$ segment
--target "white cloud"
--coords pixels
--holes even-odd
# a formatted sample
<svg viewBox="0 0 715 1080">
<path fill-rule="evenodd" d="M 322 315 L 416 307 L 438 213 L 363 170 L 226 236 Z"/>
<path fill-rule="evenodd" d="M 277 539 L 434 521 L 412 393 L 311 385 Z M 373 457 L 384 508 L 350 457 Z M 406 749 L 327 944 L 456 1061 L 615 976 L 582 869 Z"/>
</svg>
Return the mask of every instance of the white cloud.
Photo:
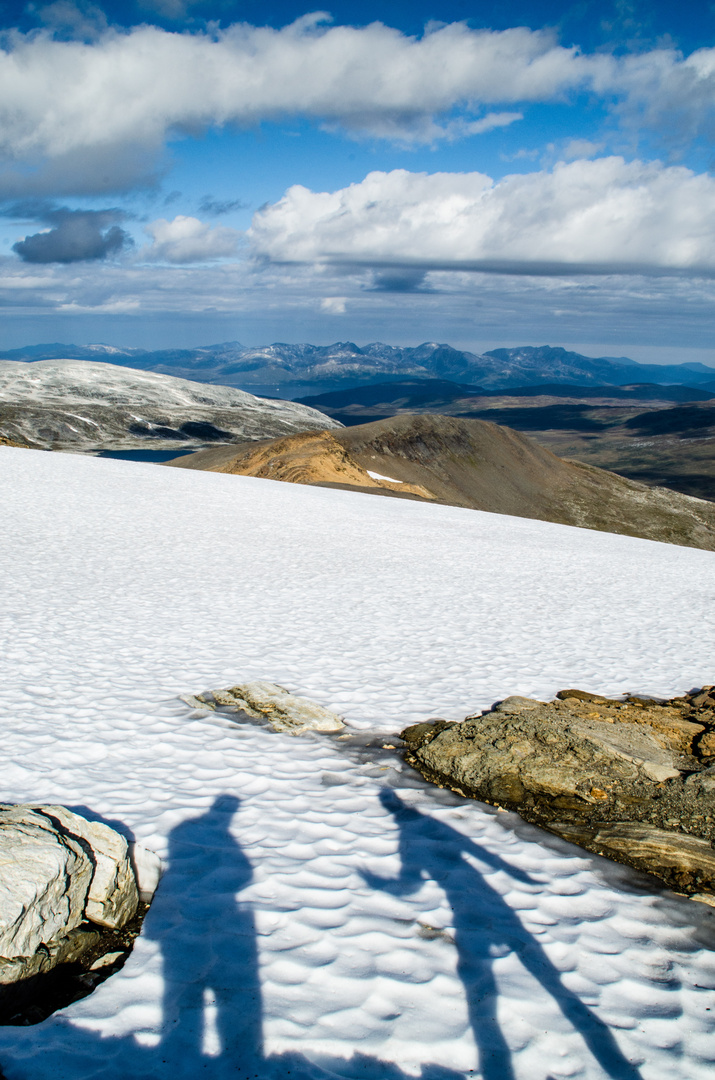
<svg viewBox="0 0 715 1080">
<path fill-rule="evenodd" d="M 508 176 L 496 184 L 484 174 L 373 172 L 361 182 L 334 192 L 313 192 L 301 186 L 291 187 L 280 201 L 257 212 L 248 235 L 256 255 L 279 262 L 319 262 L 500 270 L 519 273 L 667 271 L 715 271 L 715 179 L 680 168 L 609 158 L 558 164 L 552 171 Z"/>
<path fill-rule="evenodd" d="M 712 135 L 715 106 L 715 48 L 702 48 L 685 58 L 675 49 L 661 49 L 617 59 L 610 57 L 593 70 L 592 88 L 597 94 L 616 95 L 618 99 L 615 110 L 625 122 L 636 128 L 645 126 L 657 130 L 666 141 L 680 145 L 702 132 Z"/>
<path fill-rule="evenodd" d="M 96 41 L 57 41 L 50 32 L 5 34 L 0 52 L 0 157 L 7 171 L 0 175 L 0 194 L 23 195 L 44 191 L 114 191 L 145 179 L 156 166 L 167 137 L 227 124 L 251 125 L 279 117 L 302 116 L 357 134 L 423 142 L 474 135 L 519 119 L 518 111 L 485 111 L 496 105 L 566 100 L 572 91 L 594 92 L 619 109 L 624 118 L 658 126 L 668 117 L 673 131 L 691 135 L 712 117 L 715 94 L 715 49 L 702 49 L 685 59 L 675 51 L 658 50 L 633 56 L 585 55 L 557 44 L 552 34 L 520 27 L 503 31 L 473 30 L 461 23 L 431 28 L 417 39 L 378 23 L 365 27 L 325 26 L 323 16 L 308 16 L 283 29 L 237 25 L 210 33 L 173 33 L 147 25 L 124 32 L 95 25 Z M 45 10 L 66 20 L 77 9 L 69 0 L 60 0 Z"/>
<path fill-rule="evenodd" d="M 575 50 L 559 47 L 547 33 L 520 28 L 499 32 L 470 30 L 463 24 L 444 26 L 416 39 L 377 23 L 364 28 L 319 26 L 317 17 L 308 17 L 280 30 L 237 25 L 215 35 L 171 33 L 146 25 L 124 33 L 108 30 L 98 42 L 56 41 L 48 35 L 11 35 L 0 66 L 0 147 L 10 159 L 35 154 L 56 157 L 91 147 L 135 143 L 159 145 L 170 130 L 231 122 L 249 124 L 284 115 L 306 115 L 374 134 L 433 139 L 435 132 L 430 118 L 461 104 L 547 100 L 584 81 L 587 69 Z M 503 115 L 475 120 L 479 131 L 516 118 Z"/>
<path fill-rule="evenodd" d="M 179 215 L 172 220 L 158 219 L 145 227 L 145 232 L 152 237 L 153 243 L 139 252 L 139 258 L 148 261 L 161 261 L 177 264 L 182 264 L 207 261 L 234 256 L 237 252 L 241 234 L 235 230 L 227 227 L 212 227 L 194 217 Z"/>
<path fill-rule="evenodd" d="M 324 298 L 320 302 L 320 310 L 325 313 L 330 314 L 344 314 L 346 310 L 347 297 L 341 297 L 333 296 Z"/>
</svg>

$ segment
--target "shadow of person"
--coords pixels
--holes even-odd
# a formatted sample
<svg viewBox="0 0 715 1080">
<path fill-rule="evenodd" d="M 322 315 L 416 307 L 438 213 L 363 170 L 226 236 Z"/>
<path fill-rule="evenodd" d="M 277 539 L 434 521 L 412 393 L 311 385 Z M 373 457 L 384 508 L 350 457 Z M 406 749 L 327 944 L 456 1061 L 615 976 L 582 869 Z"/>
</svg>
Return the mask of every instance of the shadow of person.
<svg viewBox="0 0 715 1080">
<path fill-rule="evenodd" d="M 478 1049 L 480 1072 L 485 1080 L 514 1080 L 511 1054 L 496 1017 L 498 992 L 490 958 L 499 948 L 517 953 L 521 962 L 558 1004 L 563 1014 L 580 1034 L 606 1074 L 614 1080 L 637 1080 L 641 1074 L 623 1055 L 608 1027 L 562 982 L 558 971 L 501 896 L 463 856 L 472 855 L 495 869 L 505 870 L 513 878 L 527 882 L 533 879 L 477 845 L 458 831 L 407 806 L 393 790 L 384 788 L 380 795 L 381 802 L 394 817 L 399 827 L 400 877 L 390 880 L 363 871 L 363 877 L 368 885 L 400 896 L 417 891 L 426 877 L 438 882 L 446 894 L 453 913 L 458 974 L 465 988 L 470 1022 Z"/>
<path fill-rule="evenodd" d="M 205 1074 L 219 1058 L 232 1062 L 236 1077 L 257 1075 L 262 1055 L 262 1010 L 254 920 L 251 906 L 239 896 L 252 880 L 252 867 L 229 828 L 241 801 L 234 795 L 220 795 L 205 814 L 178 824 L 169 835 L 168 871 L 162 887 L 162 901 L 145 924 L 145 933 L 161 943 L 164 982 L 161 1057 L 172 1064 L 172 1076 Z"/>
</svg>

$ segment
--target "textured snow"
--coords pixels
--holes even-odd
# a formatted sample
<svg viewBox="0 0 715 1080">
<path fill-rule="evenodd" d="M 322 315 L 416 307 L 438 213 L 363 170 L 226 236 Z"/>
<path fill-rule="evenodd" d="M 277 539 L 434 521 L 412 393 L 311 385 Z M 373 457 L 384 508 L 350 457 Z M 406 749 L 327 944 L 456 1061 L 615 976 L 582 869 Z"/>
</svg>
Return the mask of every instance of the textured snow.
<svg viewBox="0 0 715 1080">
<path fill-rule="evenodd" d="M 583 1079 L 706 1080 L 715 1060 L 715 912 L 488 807 L 424 785 L 392 750 L 360 752 L 339 736 L 292 737 L 189 708 L 178 696 L 256 679 L 272 680 L 345 716 L 352 730 L 393 732 L 431 714 L 457 719 L 511 693 L 547 698 L 564 686 L 668 695 L 713 680 L 715 561 L 713 553 L 444 506 L 128 462 L 1 448 L 3 624 L 2 801 L 61 803 L 104 819 L 162 856 L 166 871 L 128 964 L 90 996 L 33 1028 L 0 1028 L 0 1065 L 8 1080 L 143 1080 L 151 1077 L 279 1080 L 338 1077 L 513 1080 Z"/>
</svg>

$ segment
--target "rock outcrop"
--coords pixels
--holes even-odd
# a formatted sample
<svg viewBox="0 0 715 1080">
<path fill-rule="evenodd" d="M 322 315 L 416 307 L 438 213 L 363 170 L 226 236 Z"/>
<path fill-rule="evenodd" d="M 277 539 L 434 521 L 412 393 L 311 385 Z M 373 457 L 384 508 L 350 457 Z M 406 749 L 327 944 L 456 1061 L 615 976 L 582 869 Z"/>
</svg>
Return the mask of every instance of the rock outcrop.
<svg viewBox="0 0 715 1080">
<path fill-rule="evenodd" d="M 181 468 L 203 468 L 207 470 L 277 480 L 292 483 L 360 489 L 430 500 L 435 498 L 426 487 L 381 475 L 354 460 L 332 432 L 307 432 L 253 446 L 215 448 L 170 461 L 166 465 Z"/>
<path fill-rule="evenodd" d="M 297 735 L 311 730 L 325 732 L 334 732 L 342 729 L 345 725 L 340 717 L 309 699 L 294 695 L 280 685 L 264 681 L 254 681 L 223 690 L 215 690 L 210 693 L 188 696 L 183 699 L 194 708 L 213 709 L 220 707 L 244 712 L 252 718 L 269 722 L 274 730 Z"/>
<path fill-rule="evenodd" d="M 407 760 L 427 778 L 461 793 L 519 812 L 522 817 L 592 851 L 653 873 L 681 892 L 715 894 L 715 688 L 709 687 L 666 701 L 632 696 L 618 701 L 577 690 L 560 691 L 555 701 L 545 702 L 517 697 L 507 698 L 488 711 L 456 724 L 440 720 L 411 726 L 402 732 Z"/>
<path fill-rule="evenodd" d="M 103 823 L 88 820 L 62 806 L 0 805 L 0 862 L 3 868 L 0 878 L 0 1006 L 4 1005 L 3 989 L 46 973 L 61 963 L 74 962 L 99 943 L 102 928 L 115 931 L 126 925 L 136 914 L 140 898 L 127 839 Z M 145 895 L 149 900 L 147 881 L 158 880 L 158 857 L 135 844 L 134 858 L 142 867 Z"/>
</svg>

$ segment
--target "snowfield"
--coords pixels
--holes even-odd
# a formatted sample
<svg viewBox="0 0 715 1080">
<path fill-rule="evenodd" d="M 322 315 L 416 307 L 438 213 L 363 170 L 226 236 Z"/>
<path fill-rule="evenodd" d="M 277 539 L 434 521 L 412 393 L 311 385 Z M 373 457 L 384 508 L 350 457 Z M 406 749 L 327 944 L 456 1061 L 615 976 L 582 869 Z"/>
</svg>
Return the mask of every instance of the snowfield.
<svg viewBox="0 0 715 1080">
<path fill-rule="evenodd" d="M 161 854 L 166 872 L 126 967 L 90 996 L 35 1027 L 0 1027 L 0 1068 L 8 1080 L 195 1080 L 324 1080 L 335 1077 L 514 1080 L 707 1080 L 715 1059 L 715 909 L 677 896 L 495 809 L 427 786 L 391 751 L 360 750 L 336 736 L 293 737 L 190 709 L 179 696 L 255 679 L 275 681 L 344 715 L 352 731 L 398 732 L 405 724 L 437 715 L 456 720 L 511 693 L 548 697 L 570 685 L 614 695 L 627 691 L 669 695 L 714 680 L 715 554 L 636 539 L 454 508 L 242 477 L 0 447 L 3 520 L 2 801 L 61 802 L 107 820 Z"/>
</svg>

